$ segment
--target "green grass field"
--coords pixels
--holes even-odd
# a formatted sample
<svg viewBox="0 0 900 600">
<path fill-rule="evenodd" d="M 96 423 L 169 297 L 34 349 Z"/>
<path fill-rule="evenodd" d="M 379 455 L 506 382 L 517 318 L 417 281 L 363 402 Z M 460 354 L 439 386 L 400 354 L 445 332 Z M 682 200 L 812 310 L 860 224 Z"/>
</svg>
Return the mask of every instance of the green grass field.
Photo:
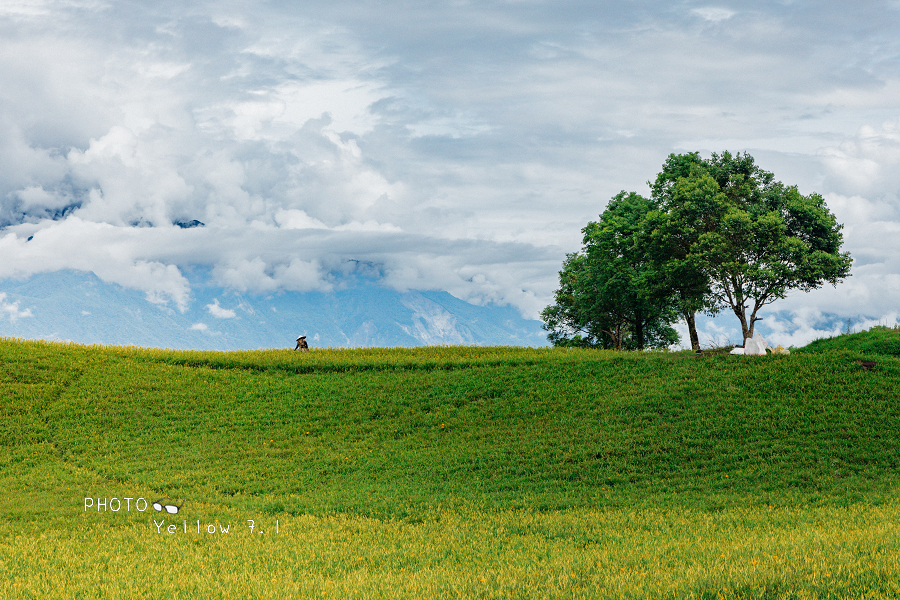
<svg viewBox="0 0 900 600">
<path fill-rule="evenodd" d="M 900 598 L 900 329 L 880 328 L 815 343 L 788 356 L 746 357 L 716 353 L 619 353 L 607 351 L 459 347 L 251 352 L 186 352 L 0 340 L 0 598 Z M 145 503 L 164 497 L 186 502 L 177 516 L 158 512 Z M 878 363 L 868 371 L 858 360 Z"/>
</svg>

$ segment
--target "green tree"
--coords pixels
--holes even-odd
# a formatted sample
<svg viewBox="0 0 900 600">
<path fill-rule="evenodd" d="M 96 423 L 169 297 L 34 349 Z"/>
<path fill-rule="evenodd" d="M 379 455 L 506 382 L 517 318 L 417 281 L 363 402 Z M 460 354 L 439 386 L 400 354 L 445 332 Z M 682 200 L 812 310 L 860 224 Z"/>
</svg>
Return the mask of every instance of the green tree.
<svg viewBox="0 0 900 600">
<path fill-rule="evenodd" d="M 550 332 L 548 339 L 556 346 L 586 346 L 620 349 L 640 349 L 672 345 L 678 341 L 678 335 L 671 326 L 676 317 L 671 300 L 671 294 L 652 283 L 652 278 L 647 277 L 647 262 L 638 237 L 644 219 L 652 207 L 651 202 L 637 194 L 622 192 L 612 199 L 598 222 L 590 222 L 583 230 L 583 251 L 568 255 L 560 273 L 560 286 L 555 295 L 555 303 L 543 311 L 544 328 Z"/>
<path fill-rule="evenodd" d="M 699 350 L 700 346 L 696 323 L 696 315 L 699 311 L 713 316 L 721 309 L 721 303 L 713 293 L 703 257 L 696 252 L 696 246 L 704 235 L 716 229 L 727 209 L 727 198 L 718 191 L 718 184 L 708 173 L 698 152 L 679 155 L 670 155 L 651 187 L 655 209 L 646 215 L 639 234 L 639 242 L 645 253 L 648 265 L 644 275 L 657 287 L 667 291 L 672 295 L 673 306 L 686 322 L 692 349 Z"/>
<path fill-rule="evenodd" d="M 560 284 L 554 295 L 554 303 L 542 311 L 543 328 L 549 332 L 548 339 L 554 346 L 573 347 L 609 347 L 608 343 L 604 344 L 604 331 L 610 328 L 607 316 L 594 310 L 592 288 L 588 283 L 589 274 L 586 265 L 586 257 L 580 252 L 568 254 L 559 273 Z"/>
<path fill-rule="evenodd" d="M 691 252 L 708 277 L 714 301 L 730 307 L 740 322 L 744 339 L 753 337 L 759 311 L 766 305 L 783 298 L 792 290 L 810 291 L 828 283 L 835 285 L 850 275 L 852 259 L 848 252 L 840 252 L 842 241 L 841 227 L 819 194 L 801 195 L 796 186 L 787 186 L 775 180 L 773 174 L 758 168 L 750 155 L 722 153 L 702 162 L 708 174 L 716 183 L 716 189 L 711 186 L 705 191 L 717 207 L 725 197 L 725 213 L 717 213 L 718 225 L 702 235 Z"/>
<path fill-rule="evenodd" d="M 614 197 L 597 223 L 591 222 L 584 229 L 584 249 L 568 256 L 560 273 L 560 287 L 555 296 L 555 303 L 541 314 L 553 344 L 630 348 L 664 345 L 678 339 L 670 325 L 679 314 L 687 322 L 692 349 L 700 349 L 695 320 L 698 311 L 713 315 L 729 306 L 740 322 L 744 339 L 752 337 L 760 310 L 793 290 L 809 291 L 828 283 L 835 285 L 850 275 L 852 260 L 848 252 L 841 252 L 842 228 L 819 194 L 801 195 L 796 187 L 776 181 L 773 174 L 758 167 L 750 154 L 715 154 L 704 160 L 696 152 L 669 156 L 651 187 L 651 200 L 625 191 Z"/>
</svg>

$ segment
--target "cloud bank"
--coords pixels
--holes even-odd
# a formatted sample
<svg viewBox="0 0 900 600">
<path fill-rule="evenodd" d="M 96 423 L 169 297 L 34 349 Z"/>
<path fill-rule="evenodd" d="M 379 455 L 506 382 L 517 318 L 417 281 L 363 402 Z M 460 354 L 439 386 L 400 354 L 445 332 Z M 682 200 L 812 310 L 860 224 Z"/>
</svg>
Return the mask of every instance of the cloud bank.
<svg viewBox="0 0 900 600">
<path fill-rule="evenodd" d="M 353 276 L 372 278 L 393 289 L 444 290 L 474 303 L 511 304 L 531 318 L 550 302 L 564 254 L 580 248 L 581 228 L 621 189 L 645 192 L 669 152 L 749 151 L 779 179 L 822 194 L 844 228 L 846 247 L 856 259 L 852 277 L 842 286 L 790 297 L 777 305 L 787 330 L 802 330 L 810 311 L 874 319 L 896 314 L 900 287 L 900 257 L 894 240 L 900 230 L 900 54 L 898 5 L 888 2 L 807 4 L 510 2 L 394 4 L 242 1 L 207 3 L 17 0 L 0 6 L 0 279 L 65 269 L 92 271 L 104 280 L 142 291 L 149 300 L 183 311 L 192 303 L 193 270 L 203 268 L 215 283 L 243 292 L 333 291 Z"/>
</svg>

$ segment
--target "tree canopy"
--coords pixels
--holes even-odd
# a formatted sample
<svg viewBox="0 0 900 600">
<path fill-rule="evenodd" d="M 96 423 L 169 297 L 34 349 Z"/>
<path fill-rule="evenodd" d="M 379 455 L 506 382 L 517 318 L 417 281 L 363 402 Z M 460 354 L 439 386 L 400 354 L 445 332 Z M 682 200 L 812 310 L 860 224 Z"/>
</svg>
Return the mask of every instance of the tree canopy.
<svg viewBox="0 0 900 600">
<path fill-rule="evenodd" d="M 715 154 L 704 160 L 696 152 L 669 156 L 651 187 L 651 199 L 624 191 L 613 198 L 597 222 L 590 222 L 583 230 L 584 250 L 566 257 L 554 303 L 541 314 L 554 345 L 582 345 L 621 348 L 640 348 L 671 344 L 678 339 L 670 326 L 679 315 L 687 323 L 692 348 L 700 349 L 695 322 L 696 312 L 714 314 L 728 307 L 740 321 L 743 338 L 752 338 L 760 310 L 794 290 L 809 291 L 828 283 L 835 285 L 850 275 L 851 256 L 841 251 L 842 228 L 819 194 L 801 195 L 796 186 L 786 186 L 757 166 L 750 154 Z"/>
<path fill-rule="evenodd" d="M 567 255 L 560 276 L 560 287 L 555 296 L 555 304 L 546 308 L 542 315 L 551 342 L 558 346 L 579 346 L 624 349 L 641 349 L 672 345 L 679 339 L 671 324 L 678 318 L 668 294 L 646 280 L 646 260 L 639 244 L 639 233 L 642 222 L 652 207 L 651 201 L 637 194 L 622 192 L 612 199 L 598 222 L 589 222 L 583 230 L 583 251 Z"/>
</svg>

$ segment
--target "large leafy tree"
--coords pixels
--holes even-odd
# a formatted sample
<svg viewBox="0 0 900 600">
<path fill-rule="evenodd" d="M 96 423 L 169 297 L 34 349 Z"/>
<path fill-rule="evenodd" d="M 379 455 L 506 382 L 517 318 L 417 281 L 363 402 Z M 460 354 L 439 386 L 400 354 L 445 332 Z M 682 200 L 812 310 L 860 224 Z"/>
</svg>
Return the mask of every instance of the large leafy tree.
<svg viewBox="0 0 900 600">
<path fill-rule="evenodd" d="M 739 320 L 744 339 L 753 336 L 759 312 L 764 306 L 784 297 L 791 290 L 810 291 L 828 282 L 834 285 L 849 275 L 851 260 L 849 253 L 841 253 L 841 227 L 818 194 L 803 196 L 798 191 L 775 180 L 774 175 L 758 167 L 751 155 L 723 153 L 704 160 L 696 153 L 670 156 L 651 188 L 659 210 L 648 215 L 643 232 L 648 259 L 661 281 L 677 294 L 680 309 L 689 324 L 692 346 L 698 347 L 692 311 L 716 312 L 728 306 Z"/>
<path fill-rule="evenodd" d="M 648 265 L 638 235 L 645 217 L 651 210 L 653 203 L 637 194 L 622 192 L 612 199 L 598 222 L 590 222 L 583 230 L 583 251 L 568 255 L 560 275 L 560 288 L 556 291 L 554 304 L 543 311 L 544 328 L 550 332 L 548 339 L 557 346 L 587 346 L 620 349 L 640 349 L 670 345 L 678 341 L 678 335 L 671 326 L 676 317 L 670 294 L 654 283 L 647 273 Z"/>
<path fill-rule="evenodd" d="M 792 290 L 810 291 L 828 283 L 835 285 L 850 275 L 852 260 L 848 252 L 840 252 L 842 241 L 841 227 L 819 194 L 801 195 L 796 186 L 787 186 L 775 180 L 773 174 L 758 168 L 749 154 L 713 154 L 704 164 L 709 177 L 715 180 L 718 189 L 709 188 L 708 195 L 725 198 L 726 211 L 720 215 L 718 226 L 702 235 L 692 252 L 708 276 L 713 297 L 716 301 L 729 306 L 740 322 L 744 339 L 753 337 L 755 323 L 762 318 L 757 315 L 764 306 L 784 297 Z"/>
</svg>

